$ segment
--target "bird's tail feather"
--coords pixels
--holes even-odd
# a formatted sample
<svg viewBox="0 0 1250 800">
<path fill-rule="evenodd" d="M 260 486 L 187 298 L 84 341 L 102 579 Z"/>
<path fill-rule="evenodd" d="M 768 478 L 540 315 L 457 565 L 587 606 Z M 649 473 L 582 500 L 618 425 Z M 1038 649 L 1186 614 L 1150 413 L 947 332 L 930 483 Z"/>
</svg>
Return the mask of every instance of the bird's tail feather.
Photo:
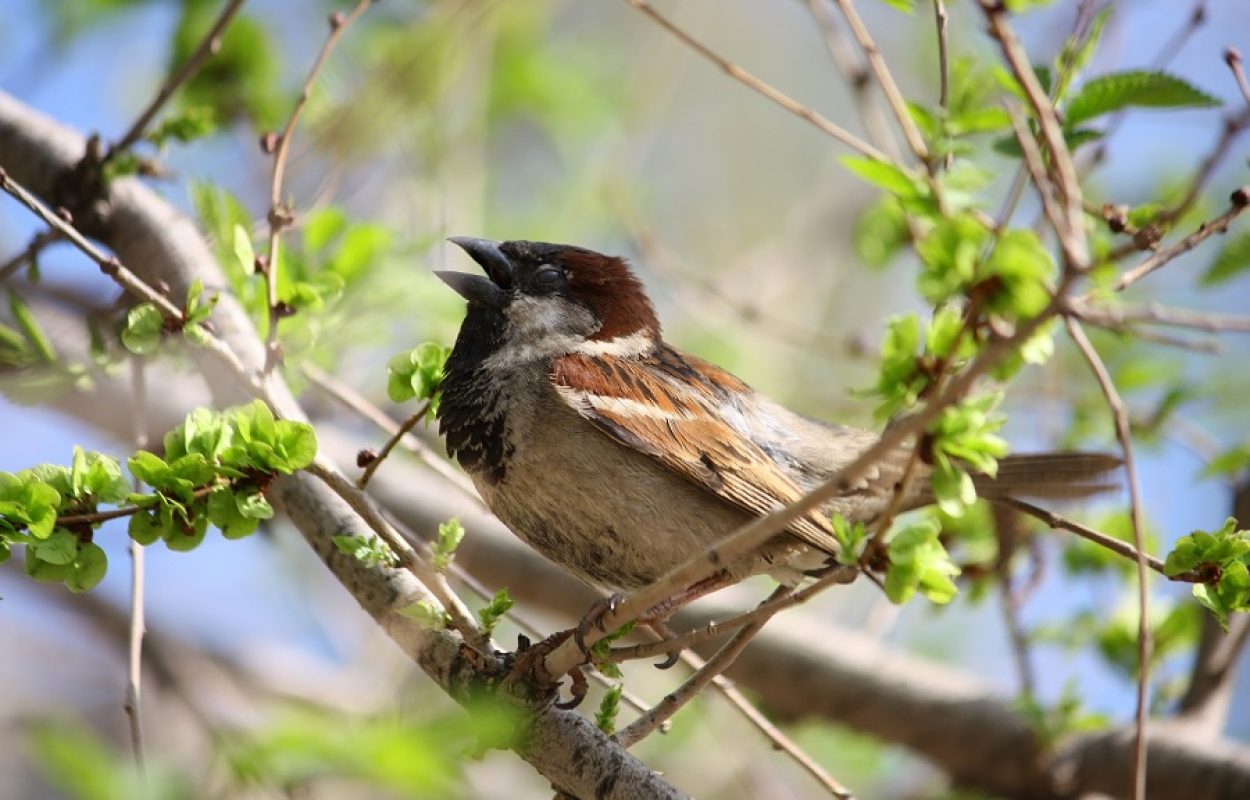
<svg viewBox="0 0 1250 800">
<path fill-rule="evenodd" d="M 1048 499 L 1072 499 L 1086 497 L 1117 488 L 1121 486 L 1112 473 L 1123 464 L 1119 457 L 1110 454 L 1069 451 L 1031 454 L 1010 455 L 999 460 L 997 475 L 993 478 L 983 475 L 973 475 L 978 495 L 990 499 L 1006 497 L 1028 497 Z"/>
</svg>

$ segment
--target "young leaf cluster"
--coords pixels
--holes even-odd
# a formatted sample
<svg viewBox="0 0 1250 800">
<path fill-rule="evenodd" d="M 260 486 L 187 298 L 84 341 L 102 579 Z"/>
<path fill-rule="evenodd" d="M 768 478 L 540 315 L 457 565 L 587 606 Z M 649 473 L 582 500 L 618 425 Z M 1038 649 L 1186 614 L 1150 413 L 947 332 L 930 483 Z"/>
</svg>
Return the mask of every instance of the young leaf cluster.
<svg viewBox="0 0 1250 800">
<path fill-rule="evenodd" d="M 444 376 L 445 364 L 451 350 L 433 342 L 425 342 L 413 349 L 396 355 L 388 363 L 388 396 L 394 402 L 399 403 L 415 398 L 419 400 L 430 400 L 432 412 L 437 412 L 438 391 Z"/>
<path fill-rule="evenodd" d="M 13 545 L 25 545 L 25 573 L 36 580 L 63 583 L 73 592 L 87 591 L 99 583 L 108 568 L 106 554 L 93 540 L 97 528 L 110 518 L 129 516 L 129 536 L 144 546 L 162 539 L 171 550 L 188 551 L 200 543 L 211 523 L 228 538 L 239 538 L 255 531 L 260 521 L 274 514 L 263 493 L 274 476 L 305 468 L 315 456 L 317 447 L 313 429 L 307 424 L 275 419 L 265 404 L 258 402 L 219 413 L 200 408 L 164 437 L 164 456 L 139 450 L 127 461 L 130 474 L 150 488 L 145 492 L 130 492 L 117 459 L 76 448 L 70 467 L 46 463 L 16 474 L 0 473 L 0 562 L 10 556 Z M 102 504 L 118 506 L 108 510 L 100 509 Z"/>
<path fill-rule="evenodd" d="M 1192 591 L 1194 597 L 1214 614 L 1223 628 L 1227 630 L 1229 613 L 1250 611 L 1250 531 L 1239 530 L 1237 519 L 1229 518 L 1221 528 L 1212 532 L 1196 531 L 1180 539 L 1166 558 L 1164 572 L 1171 578 L 1187 573 L 1196 573 L 1204 582 L 1194 584 Z"/>
<path fill-rule="evenodd" d="M 140 355 L 151 353 L 158 347 L 165 332 L 181 330 L 190 343 L 202 346 L 209 335 L 206 324 L 218 299 L 218 295 L 205 296 L 202 282 L 197 278 L 191 285 L 179 318 L 175 319 L 167 318 L 155 304 L 148 302 L 141 303 L 130 309 L 120 334 L 121 339 L 126 348 L 133 353 Z"/>
</svg>

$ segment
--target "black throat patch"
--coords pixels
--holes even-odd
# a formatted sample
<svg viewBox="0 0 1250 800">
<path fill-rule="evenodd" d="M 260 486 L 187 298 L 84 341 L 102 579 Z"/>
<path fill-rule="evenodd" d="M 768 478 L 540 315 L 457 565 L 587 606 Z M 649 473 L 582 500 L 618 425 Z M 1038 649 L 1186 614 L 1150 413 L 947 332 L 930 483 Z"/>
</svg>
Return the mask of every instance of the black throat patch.
<svg viewBox="0 0 1250 800">
<path fill-rule="evenodd" d="M 455 457 L 466 471 L 482 475 L 491 485 L 502 481 L 506 472 L 505 462 L 513 449 L 508 443 L 506 414 L 501 403 L 501 387 L 483 368 L 482 363 L 503 345 L 506 320 L 496 311 L 471 304 L 446 365 L 438 414 L 440 432 L 445 438 L 448 455 Z"/>
</svg>

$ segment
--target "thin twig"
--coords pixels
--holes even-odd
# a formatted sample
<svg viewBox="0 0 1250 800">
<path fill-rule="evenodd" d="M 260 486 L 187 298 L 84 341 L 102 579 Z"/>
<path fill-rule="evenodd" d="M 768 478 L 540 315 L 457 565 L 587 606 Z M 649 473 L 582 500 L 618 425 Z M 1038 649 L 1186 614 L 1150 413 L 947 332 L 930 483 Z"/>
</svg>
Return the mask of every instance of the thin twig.
<svg viewBox="0 0 1250 800">
<path fill-rule="evenodd" d="M 929 168 L 929 152 L 924 140 L 888 67 L 876 44 L 859 15 L 852 0 L 835 0 L 847 22 L 854 37 L 863 51 L 872 72 L 878 81 L 908 145 L 920 163 Z"/>
<path fill-rule="evenodd" d="M 1038 144 L 1027 124 L 1023 112 L 1015 102 L 1009 100 L 1005 103 L 1017 141 L 1020 145 L 1025 166 L 1040 199 L 1046 216 L 1058 236 L 1065 228 L 1066 223 L 1062 212 L 1051 192 L 1051 185 Z"/>
<path fill-rule="evenodd" d="M 178 89 L 192 77 L 207 59 L 219 51 L 223 32 L 246 0 L 228 0 L 218 17 L 193 51 L 163 82 L 157 93 L 124 135 L 110 147 L 104 158 L 105 162 L 129 148 L 143 136 L 152 120 Z"/>
<path fill-rule="evenodd" d="M 432 567 L 395 528 L 376 506 L 371 498 L 360 490 L 328 462 L 319 457 L 306 470 L 318 478 L 350 506 L 374 532 L 394 553 L 399 564 L 411 572 L 437 599 L 451 617 L 454 628 L 460 632 L 470 644 L 483 653 L 491 652 L 489 640 L 469 611 L 449 587 L 443 575 L 435 571 Z"/>
<path fill-rule="evenodd" d="M 387 433 L 393 435 L 399 430 L 400 425 L 393 420 L 381 409 L 351 387 L 329 375 L 309 362 L 301 367 L 302 372 L 311 382 L 333 399 Z M 410 433 L 401 437 L 400 443 L 434 471 L 451 483 L 467 497 L 484 508 L 480 498 L 465 475 L 457 470 L 419 438 Z"/>
<path fill-rule="evenodd" d="M 831 58 L 851 90 L 861 120 L 870 141 L 884 152 L 895 162 L 901 157 L 893 134 L 875 94 L 869 91 L 871 77 L 866 67 L 859 62 L 850 42 L 839 27 L 832 13 L 828 0 L 806 0 L 812 16 L 821 33 Z"/>
<path fill-rule="evenodd" d="M 292 212 L 282 203 L 283 180 L 294 131 L 320 73 L 330 54 L 346 29 L 372 4 L 373 0 L 358 0 L 356 5 L 346 16 L 337 11 L 329 16 L 330 31 L 308 73 L 287 121 L 276 141 L 270 185 L 270 204 L 267 215 L 269 233 L 265 271 L 268 311 L 268 327 L 265 346 L 266 350 L 265 372 L 269 373 L 279 361 L 278 322 L 285 313 L 285 307 L 279 303 L 277 294 L 279 263 L 279 242 L 282 230 L 292 223 Z"/>
<path fill-rule="evenodd" d="M 1138 671 L 1133 793 L 1136 800 L 1144 800 L 1146 789 L 1146 740 L 1149 705 L 1148 691 L 1151 645 L 1148 611 L 1149 599 L 1149 587 L 1144 542 L 1144 527 L 1142 503 L 1127 410 L 1105 365 L 1077 320 L 1067 316 L 1064 321 L 1070 336 L 1088 363 L 1102 391 L 1107 405 L 1111 412 L 1122 451 L 1130 498 L 1130 517 L 1137 556 L 1138 598 Z"/>
<path fill-rule="evenodd" d="M 628 748 L 644 738 L 692 699 L 717 676 L 729 667 L 750 641 L 762 628 L 766 621 L 762 620 L 744 627 L 701 668 L 676 690 L 668 694 L 654 707 L 615 735 L 614 739 L 624 748 Z"/>
<path fill-rule="evenodd" d="M 1233 73 L 1235 80 L 1242 95 L 1247 104 L 1250 105 L 1250 82 L 1248 82 L 1243 66 L 1242 57 L 1238 49 L 1230 46 L 1225 49 L 1224 57 L 1227 64 Z"/>
<path fill-rule="evenodd" d="M 0 189 L 11 195 L 69 242 L 94 261 L 104 273 L 135 297 L 155 305 L 167 320 L 180 325 L 184 320 L 183 311 L 128 269 L 114 256 L 107 255 L 88 240 L 74 227 L 49 210 L 26 189 L 10 177 L 4 170 L 0 169 Z M 258 396 L 263 397 L 266 393 L 253 376 L 246 370 L 237 354 L 216 336 L 205 333 L 201 340 L 201 346 L 222 362 Z"/>
<path fill-rule="evenodd" d="M 36 233 L 24 249 L 0 267 L 0 283 L 7 281 L 10 277 L 26 265 L 35 261 L 40 251 L 60 238 L 60 234 L 53 228 Z"/>
<path fill-rule="evenodd" d="M 375 457 L 368 464 L 356 484 L 361 490 L 365 489 L 369 481 L 380 465 L 389 455 L 394 448 L 426 415 L 430 411 L 431 401 L 427 400 L 403 424 L 398 427 Z"/>
<path fill-rule="evenodd" d="M 1148 568 L 1164 576 L 1164 561 L 1150 554 L 1142 552 L 1132 544 L 1096 530 L 1056 513 L 1023 500 L 1007 497 L 993 501 L 1006 505 L 1036 518 L 1051 528 L 1058 530 L 1066 530 L 1127 558 L 1136 562 L 1140 556 Z M 1181 574 L 1171 579 L 1184 582 L 1200 582 L 1200 578 L 1193 574 Z"/>
<path fill-rule="evenodd" d="M 888 163 L 895 163 L 885 153 L 830 120 L 807 107 L 715 52 L 683 30 L 658 12 L 644 0 L 624 0 L 630 5 L 650 18 L 685 44 L 716 65 L 730 77 L 738 81 L 847 146 L 870 158 Z"/>
<path fill-rule="evenodd" d="M 939 106 L 945 118 L 949 111 L 949 67 L 948 44 L 948 27 L 949 19 L 944 0 L 933 0 L 934 17 L 938 44 L 939 70 Z M 953 160 L 953 153 L 948 152 L 944 159 L 944 168 L 949 169 Z"/>
<path fill-rule="evenodd" d="M 800 590 L 762 603 L 752 610 L 719 622 L 712 622 L 681 635 L 657 641 L 635 645 L 612 647 L 609 652 L 609 660 L 616 662 L 650 658 L 687 649 L 719 637 L 757 621 L 765 621 L 781 611 L 804 603 L 817 594 L 833 585 L 844 583 L 847 577 L 839 572 L 821 578 Z"/>
<path fill-rule="evenodd" d="M 1120 276 L 1113 286 L 1115 291 L 1122 291 L 1146 276 L 1166 265 L 1179 256 L 1193 249 L 1213 235 L 1225 233 L 1236 218 L 1245 212 L 1250 201 L 1250 190 L 1244 187 L 1233 192 L 1231 207 L 1217 218 L 1201 224 L 1198 229 L 1172 246 L 1160 249 Z"/>
<path fill-rule="evenodd" d="M 1082 273 L 1089 268 L 1089 258 L 1084 229 L 1084 216 L 1081 187 L 1053 105 L 1040 83 L 1024 48 L 1018 37 L 1007 21 L 1007 14 L 1004 4 L 995 0 L 979 0 L 989 23 L 991 36 L 998 42 L 1016 80 L 1025 93 L 1039 122 L 1043 138 L 1051 155 L 1051 162 L 1055 172 L 1058 191 L 1064 202 L 1066 224 L 1056 232 L 1070 267 Z"/>
<path fill-rule="evenodd" d="M 139 773 L 146 776 L 142 726 L 141 682 L 143 641 L 145 630 L 145 568 L 144 547 L 131 538 L 127 543 L 131 559 L 130 608 L 127 651 L 128 657 L 127 684 L 123 704 L 127 716 L 131 737 L 132 754 Z M 145 449 L 148 444 L 146 410 L 146 379 L 143 359 L 135 355 L 131 360 L 132 393 L 131 404 L 134 443 L 136 451 Z M 136 476 L 133 480 L 133 491 L 141 492 L 142 483 Z"/>
<path fill-rule="evenodd" d="M 1185 328 L 1215 333 L 1227 332 L 1238 333 L 1250 333 L 1250 316 L 1201 311 L 1179 308 L 1166 307 L 1156 304 L 1145 306 L 1120 308 L 1107 306 L 1095 306 L 1087 299 L 1074 299 L 1070 312 L 1083 322 L 1122 331 L 1131 325 L 1158 325 Z"/>
</svg>

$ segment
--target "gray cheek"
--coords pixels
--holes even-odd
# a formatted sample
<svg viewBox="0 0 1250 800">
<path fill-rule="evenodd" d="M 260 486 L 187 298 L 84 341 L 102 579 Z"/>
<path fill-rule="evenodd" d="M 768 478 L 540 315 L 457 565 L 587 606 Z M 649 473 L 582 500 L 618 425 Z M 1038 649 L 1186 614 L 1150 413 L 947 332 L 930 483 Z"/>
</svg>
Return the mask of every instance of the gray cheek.
<svg viewBox="0 0 1250 800">
<path fill-rule="evenodd" d="M 505 311 L 508 327 L 504 337 L 505 345 L 488 359 L 488 367 L 510 367 L 571 352 L 600 326 L 588 310 L 558 296 L 538 297 L 522 296 L 513 301 Z"/>
</svg>

